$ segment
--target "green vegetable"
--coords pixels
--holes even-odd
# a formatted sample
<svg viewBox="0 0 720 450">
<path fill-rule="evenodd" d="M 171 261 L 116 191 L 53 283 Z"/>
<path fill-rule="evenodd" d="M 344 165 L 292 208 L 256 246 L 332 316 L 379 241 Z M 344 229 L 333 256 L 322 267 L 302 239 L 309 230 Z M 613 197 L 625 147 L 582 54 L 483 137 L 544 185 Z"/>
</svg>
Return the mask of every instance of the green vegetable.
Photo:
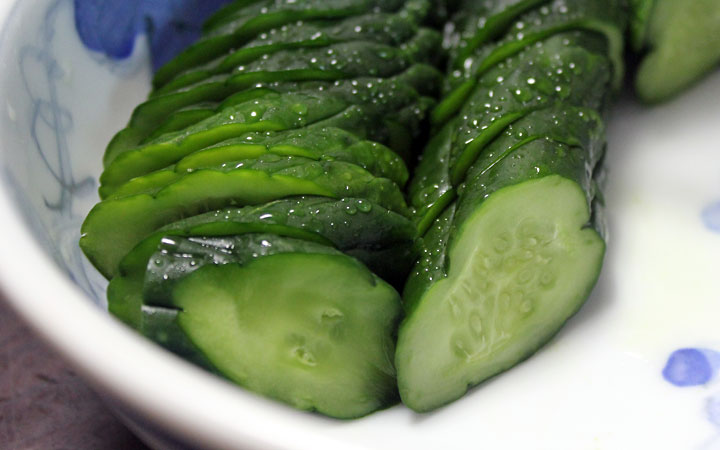
<svg viewBox="0 0 720 450">
<path fill-rule="evenodd" d="M 143 331 L 165 346 L 195 360 L 251 390 L 282 400 L 301 409 L 316 410 L 334 417 L 345 418 L 358 417 L 395 402 L 397 394 L 392 362 L 394 350 L 394 330 L 401 311 L 398 293 L 351 258 L 322 245 L 270 235 L 253 234 L 230 238 L 164 239 L 152 259 L 145 285 L 146 297 L 151 304 L 165 304 L 169 307 L 146 306 L 143 310 Z"/>
<path fill-rule="evenodd" d="M 249 63 L 276 52 L 295 49 L 325 47 L 334 44 L 356 41 L 363 41 L 394 46 L 398 46 L 410 39 L 416 33 L 418 25 L 416 19 L 404 9 L 397 13 L 389 14 L 383 12 L 366 14 L 337 21 L 321 21 L 294 23 L 258 36 L 236 51 L 223 55 L 208 63 L 191 69 L 177 76 L 153 92 L 152 96 L 160 95 L 197 82 L 215 75 L 229 72 L 241 65 Z"/>
<path fill-rule="evenodd" d="M 135 328 L 140 325 L 140 306 L 142 302 L 142 286 L 148 264 L 163 238 L 198 236 L 237 236 L 252 233 L 269 233 L 332 246 L 363 262 L 375 273 L 386 279 L 401 285 L 415 260 L 414 242 L 416 230 L 409 220 L 402 216 L 365 200 L 348 198 L 340 200 L 317 197 L 301 197 L 281 200 L 262 205 L 242 208 L 231 208 L 199 215 L 178 221 L 161 228 L 141 242 L 122 259 L 119 268 L 118 275 L 111 280 L 108 290 L 109 309 L 114 315 Z"/>
<path fill-rule="evenodd" d="M 583 35 L 597 33 L 604 38 L 607 50 L 603 52 L 605 57 L 609 57 L 613 65 L 613 82 L 615 87 L 619 87 L 623 78 L 623 35 L 627 19 L 627 15 L 624 7 L 624 0 L 601 1 L 591 0 L 561 0 L 529 11 L 518 17 L 503 37 L 475 50 L 474 54 L 466 56 L 468 47 L 461 47 L 458 57 L 464 57 L 454 61 L 455 69 L 447 79 L 446 97 L 432 114 L 434 123 L 441 125 L 458 111 L 463 99 L 477 86 L 479 77 L 508 58 L 538 42 L 558 34 L 579 29 Z M 483 3 L 491 6 L 488 11 L 492 13 L 498 5 L 507 3 L 498 0 Z M 484 35 L 482 28 L 477 35 Z M 521 1 L 518 5 L 524 7 Z M 499 13 L 502 17 L 504 11 Z"/>
<path fill-rule="evenodd" d="M 405 3 L 400 0 L 337 0 L 330 3 L 320 0 L 299 0 L 293 3 L 268 1 L 254 2 L 246 8 L 239 9 L 236 13 L 225 16 L 221 23 L 216 22 L 207 28 L 205 37 L 189 47 L 177 57 L 158 70 L 153 81 L 154 87 L 160 87 L 177 74 L 183 72 L 192 67 L 211 61 L 222 54 L 244 45 L 261 34 L 298 21 L 341 19 L 366 13 L 376 7 L 381 11 L 392 12 L 400 8 Z"/>
<path fill-rule="evenodd" d="M 720 63 L 720 3 L 715 0 L 633 0 L 634 17 L 633 28 L 633 43 L 636 51 L 647 51 L 639 66 L 635 83 L 637 92 L 641 99 L 647 102 L 659 102 L 670 98 L 696 82 Z"/>
<path fill-rule="evenodd" d="M 302 254 L 283 254 L 262 258 L 243 266 L 232 264 L 206 266 L 184 278 L 172 292 L 173 304 L 182 310 L 178 315 L 178 325 L 218 371 L 231 380 L 251 390 L 285 402 L 299 409 L 314 410 L 333 417 L 344 418 L 359 417 L 396 402 L 395 370 L 393 366 L 394 330 L 401 311 L 398 293 L 354 260 L 344 255 Z"/>
<path fill-rule="evenodd" d="M 465 102 L 458 115 L 451 120 L 433 137 L 409 187 L 410 204 L 416 209 L 416 215 L 421 231 L 427 228 L 454 196 L 453 189 L 462 182 L 469 167 L 491 142 L 510 125 L 535 111 L 558 102 L 597 109 L 601 108 L 608 97 L 608 89 L 598 89 L 597 86 L 608 86 L 611 70 L 608 59 L 600 53 L 605 47 L 600 37 L 576 32 L 559 34 L 530 47 L 508 59 L 485 75 L 469 100 Z"/>
<path fill-rule="evenodd" d="M 428 411 L 455 400 L 470 388 L 524 360 L 549 340 L 582 305 L 598 278 L 606 245 L 598 231 L 601 213 L 590 208 L 600 204 L 594 170 L 605 149 L 603 115 L 615 80 L 623 72 L 619 57 L 627 15 L 622 2 L 560 1 L 541 5 L 497 0 L 468 7 L 471 16 L 461 7 L 457 13 L 460 38 L 452 39 L 449 88 L 452 92 L 435 112 L 436 123 L 445 123 L 432 138 L 410 185 L 410 198 L 421 233 L 421 256 L 406 285 L 404 295 L 406 317 L 400 327 L 396 355 L 399 391 L 404 404 L 417 411 Z M 481 23 L 497 24 L 494 29 L 479 28 L 474 36 L 467 31 L 478 9 L 488 12 Z"/>
<path fill-rule="evenodd" d="M 341 124 L 330 122 L 325 125 L 344 127 L 345 123 L 352 121 L 353 130 L 382 141 L 384 131 L 383 122 L 389 120 L 380 115 L 380 109 L 391 118 L 410 103 L 414 105 L 415 115 L 406 119 L 408 127 L 413 127 L 417 116 L 423 117 L 425 110 L 417 107 L 421 96 L 433 93 L 440 76 L 437 71 L 425 65 L 415 65 L 401 74 L 390 79 L 362 78 L 330 83 L 310 82 L 299 85 L 295 83 L 273 88 L 276 92 L 264 90 L 258 93 L 262 96 L 244 95 L 230 97 L 217 108 L 219 112 L 204 120 L 174 133 L 164 134 L 138 147 L 125 145 L 135 132 L 129 128 L 118 134 L 108 148 L 104 159 L 107 173 L 117 171 L 121 173 L 136 165 L 144 170 L 164 167 L 181 157 L 215 143 L 253 131 L 277 131 L 300 128 L 337 115 L 342 112 L 360 116 L 353 118 L 333 117 Z M 162 153 L 165 157 L 143 156 L 144 165 L 140 165 L 135 155 L 153 155 Z M 107 178 L 114 182 L 113 175 L 103 175 L 102 183 Z M 282 92 L 287 88 L 292 92 Z M 125 164 L 118 169 L 117 164 Z"/>
<path fill-rule="evenodd" d="M 108 278 L 116 273 L 118 263 L 137 243 L 162 226 L 182 218 L 233 205 L 255 205 L 290 196 L 305 195 L 316 195 L 334 198 L 353 197 L 364 198 L 401 214 L 407 214 L 405 202 L 398 187 L 389 180 L 375 177 L 360 167 L 343 162 L 313 161 L 298 157 L 276 158 L 257 159 L 262 167 L 253 168 L 253 159 L 248 162 L 249 168 L 232 164 L 214 169 L 202 169 L 182 176 L 171 170 L 159 172 L 132 180 L 112 197 L 100 203 L 93 208 L 83 224 L 80 245 L 92 263 Z"/>
</svg>

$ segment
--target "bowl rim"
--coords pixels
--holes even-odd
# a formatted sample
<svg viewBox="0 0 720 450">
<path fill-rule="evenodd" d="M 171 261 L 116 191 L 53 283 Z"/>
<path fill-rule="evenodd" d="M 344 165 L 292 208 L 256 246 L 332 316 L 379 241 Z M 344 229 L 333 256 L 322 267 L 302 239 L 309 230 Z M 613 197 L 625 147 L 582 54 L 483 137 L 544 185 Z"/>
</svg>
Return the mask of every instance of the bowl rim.
<svg viewBox="0 0 720 450">
<path fill-rule="evenodd" d="M 317 415 L 299 411 L 243 390 L 209 374 L 176 357 L 146 340 L 105 313 L 88 299 L 85 293 L 69 279 L 35 239 L 29 230 L 9 186 L 9 181 L 0 175 L 0 209 L 3 213 L 4 239 L 0 239 L 0 289 L 7 304 L 29 325 L 32 330 L 74 367 L 93 388 L 145 422 L 148 417 L 152 424 L 179 436 L 196 446 L 216 448 L 265 448 L 292 449 L 299 445 L 324 449 L 354 449 L 359 447 L 348 442 L 320 433 L 307 424 L 331 420 Z M 8 45 L 8 20 L 19 11 L 20 0 L 0 3 L 0 46 Z M 6 141 L 0 133 L 0 156 L 6 153 Z M 43 282 L 27 282 L 39 278 Z"/>
</svg>

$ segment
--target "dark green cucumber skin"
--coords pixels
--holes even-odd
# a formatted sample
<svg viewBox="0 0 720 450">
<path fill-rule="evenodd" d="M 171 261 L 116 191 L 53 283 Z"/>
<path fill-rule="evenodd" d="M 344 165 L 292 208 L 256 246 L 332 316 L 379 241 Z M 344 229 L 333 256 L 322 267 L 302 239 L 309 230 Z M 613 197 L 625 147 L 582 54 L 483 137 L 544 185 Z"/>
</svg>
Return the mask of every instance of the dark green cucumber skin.
<svg viewBox="0 0 720 450">
<path fill-rule="evenodd" d="M 161 227 L 179 219 L 229 206 L 259 204 L 285 197 L 300 195 L 319 195 L 338 199 L 350 196 L 361 197 L 404 215 L 408 215 L 407 207 L 399 187 L 388 179 L 377 178 L 358 166 L 342 162 L 312 161 L 295 157 L 283 158 L 279 161 L 264 163 L 265 167 L 253 169 L 237 168 L 233 165 L 218 170 L 204 169 L 177 177 L 175 172 L 168 171 L 169 178 L 157 184 L 156 179 L 166 175 L 160 172 L 134 180 L 123 187 L 116 197 L 103 201 L 94 207 L 82 227 L 81 246 L 89 258 L 102 273 L 111 276 L 115 274 L 119 260 L 139 242 Z M 279 169 L 271 173 L 272 165 Z"/>
<path fill-rule="evenodd" d="M 209 371 L 218 374 L 212 365 L 202 353 L 187 337 L 177 322 L 177 318 L 178 310 L 174 308 L 165 308 L 153 306 L 142 305 L 139 322 L 134 328 L 146 337 L 180 357 L 192 363 Z M 136 324 L 128 324 L 132 326 Z"/>
<path fill-rule="evenodd" d="M 449 52 L 450 66 L 455 69 L 462 68 L 463 62 L 479 48 L 485 44 L 498 38 L 504 34 L 515 20 L 526 11 L 547 2 L 547 0 L 504 0 L 482 1 L 467 0 L 458 2 L 451 10 L 455 13 L 449 22 L 448 36 L 455 44 L 450 47 Z"/>
<path fill-rule="evenodd" d="M 381 143 L 389 141 L 386 122 L 390 119 L 402 120 L 402 124 L 411 136 L 417 136 L 420 122 L 425 118 L 425 110 L 418 108 L 420 99 L 435 92 L 442 74 L 429 66 L 416 65 L 396 77 L 385 79 L 373 78 L 341 81 L 337 83 L 321 83 L 313 82 L 296 91 L 286 93 L 276 92 L 265 93 L 262 97 L 248 100 L 226 108 L 210 117 L 177 132 L 165 134 L 138 147 L 123 148 L 115 146 L 112 154 L 106 152 L 106 171 L 101 178 L 101 184 L 113 186 L 131 177 L 167 166 L 195 151 L 250 132 L 268 132 L 298 129 L 323 121 L 325 126 L 336 126 Z M 413 106 L 414 115 L 403 117 L 398 114 L 409 105 Z"/>
<path fill-rule="evenodd" d="M 215 75 L 228 72 L 240 65 L 255 61 L 264 55 L 295 48 L 312 48 L 321 47 L 358 40 L 393 46 L 398 46 L 410 39 L 418 30 L 417 18 L 402 10 L 397 13 L 371 13 L 336 21 L 322 21 L 304 22 L 300 24 L 294 23 L 268 33 L 261 34 L 236 51 L 221 56 L 208 63 L 178 74 L 161 88 L 154 91 L 151 96 L 160 95 L 197 82 Z"/>
<path fill-rule="evenodd" d="M 222 52 L 207 63 L 186 65 L 182 54 L 156 74 L 156 89 L 149 101 L 137 108 L 127 128 L 119 133 L 107 148 L 105 161 L 107 165 L 117 152 L 138 145 L 159 126 L 166 116 L 179 108 L 203 101 L 224 99 L 229 95 L 259 83 L 268 84 L 281 81 L 346 78 L 352 75 L 352 70 L 340 70 L 341 61 L 353 52 L 339 49 L 328 55 L 331 48 L 322 49 L 323 54 L 303 58 L 302 52 L 312 51 L 319 52 L 321 48 L 336 45 L 357 45 L 360 51 L 369 52 L 368 46 L 379 45 L 388 46 L 380 55 L 401 51 L 407 58 L 430 62 L 441 52 L 425 50 L 428 45 L 437 48 L 440 39 L 436 32 L 427 29 L 418 33 L 419 26 L 429 9 L 430 2 L 426 0 L 413 0 L 405 3 L 402 10 L 395 14 L 386 14 L 397 9 L 385 1 L 379 11 L 358 16 L 328 17 L 324 20 L 300 23 L 297 17 L 280 27 L 248 34 L 247 39 L 236 51 Z M 390 70 L 389 62 L 401 63 L 399 58 L 382 59 L 383 64 L 365 64 L 360 73 L 367 69 L 369 75 L 380 76 L 380 70 Z M 301 67 L 288 71 L 282 57 L 283 51 L 295 66 L 304 59 L 313 72 L 304 71 Z M 228 74 L 240 67 L 247 73 Z M 320 66 L 321 60 L 327 62 L 327 71 Z M 249 68 L 247 64 L 259 64 L 264 67 Z M 275 68 L 281 71 L 272 70 L 271 61 L 275 61 Z M 249 70 L 258 73 L 248 78 Z M 186 69 L 175 72 L 180 65 Z M 158 83 L 159 78 L 167 78 L 164 82 Z M 403 50 L 397 47 L 405 42 Z M 197 55 L 206 58 L 209 53 Z M 294 5 L 284 5 L 291 10 Z"/>
<path fill-rule="evenodd" d="M 389 12 L 399 9 L 403 2 L 399 0 L 389 1 L 356 1 L 350 0 L 321 5 L 317 2 L 299 1 L 293 5 L 285 3 L 279 5 L 267 1 L 267 11 L 263 12 L 263 5 L 256 3 L 247 9 L 238 11 L 236 19 L 229 18 L 226 24 L 208 29 L 205 37 L 189 47 L 157 72 L 153 82 L 158 88 L 177 74 L 191 67 L 211 61 L 218 56 L 242 45 L 264 32 L 300 20 L 339 19 L 362 14 L 376 7 Z"/>
<path fill-rule="evenodd" d="M 478 86 L 462 108 L 458 116 L 449 121 L 431 140 L 415 173 L 408 190 L 411 207 L 416 211 L 417 220 L 429 224 L 442 212 L 433 206 L 448 195 L 454 197 L 453 191 L 464 180 L 467 168 L 485 150 L 487 145 L 510 125 L 535 111 L 560 103 L 602 110 L 610 95 L 609 84 L 612 70 L 608 59 L 601 54 L 604 44 L 601 37 L 572 32 L 552 37 L 542 42 L 543 46 L 533 46 L 506 60 L 482 77 Z"/>
<path fill-rule="evenodd" d="M 413 64 L 430 62 L 428 49 L 438 48 L 441 40 L 439 33 L 424 28 L 406 47 L 400 48 L 368 42 L 353 41 L 324 48 L 295 49 L 280 51 L 257 61 L 237 67 L 231 74 L 214 76 L 176 90 L 151 97 L 148 101 L 137 107 L 131 120 L 130 127 L 140 140 L 149 135 L 162 121 L 165 117 L 181 108 L 204 102 L 220 101 L 233 94 L 252 89 L 260 83 L 316 81 L 329 81 L 365 77 L 391 77 L 407 69 Z"/>
<path fill-rule="evenodd" d="M 329 246 L 312 242 L 268 234 L 249 234 L 229 237 L 170 237 L 162 240 L 155 253 L 151 256 L 145 276 L 143 287 L 143 299 L 146 304 L 173 308 L 172 293 L 175 283 L 181 281 L 184 277 L 205 265 L 213 265 L 235 263 L 242 265 L 260 257 L 283 253 L 301 253 L 342 254 L 339 251 Z"/>
<path fill-rule="evenodd" d="M 455 69 L 446 80 L 445 92 L 448 93 L 466 80 L 476 79 L 492 67 L 534 43 L 560 33 L 575 30 L 601 34 L 604 38 L 607 49 L 607 55 L 613 63 L 613 83 L 617 88 L 624 74 L 622 37 L 627 21 L 627 13 L 624 0 L 615 0 L 600 2 L 593 0 L 558 0 L 540 5 L 530 5 L 534 2 L 514 2 L 510 5 L 502 1 L 498 2 L 480 3 L 492 7 L 490 14 L 482 16 L 485 21 L 502 17 L 502 13 L 493 15 L 493 10 L 503 8 L 512 13 L 507 16 L 514 19 L 514 28 L 507 30 L 508 21 L 499 20 L 506 28 L 498 28 L 506 33 L 491 43 L 485 41 L 485 45 L 470 52 L 471 46 L 458 46 L 459 51 L 453 56 L 452 63 Z M 485 36 L 481 29 L 473 38 Z M 528 5 L 537 7 L 528 11 Z"/>
<path fill-rule="evenodd" d="M 512 125 L 501 135 L 492 142 L 470 169 L 465 182 L 457 188 L 457 200 L 436 219 L 421 241 L 421 257 L 410 275 L 403 295 L 406 312 L 411 314 L 426 291 L 437 281 L 446 277 L 448 268 L 447 254 L 454 236 L 471 214 L 493 193 L 505 187 L 550 175 L 558 175 L 577 182 L 585 192 L 589 204 L 595 199 L 597 192 L 593 176 L 595 169 L 605 151 L 605 131 L 603 119 L 595 110 L 588 108 L 574 108 L 559 105 L 553 108 L 535 111 Z"/>
<path fill-rule="evenodd" d="M 121 320 L 136 329 L 140 319 L 137 305 L 141 303 L 141 289 L 143 278 L 152 254 L 156 251 L 163 238 L 188 237 L 236 236 L 253 233 L 272 234 L 331 246 L 357 259 L 367 265 L 369 269 L 394 285 L 401 286 L 415 259 L 415 226 L 406 218 L 365 200 L 348 198 L 339 201 L 320 197 L 299 197 L 299 198 L 280 200 L 263 205 L 243 208 L 230 208 L 187 218 L 162 228 L 138 244 L 121 262 L 117 276 L 112 279 L 108 291 L 108 299 L 111 311 Z"/>
</svg>

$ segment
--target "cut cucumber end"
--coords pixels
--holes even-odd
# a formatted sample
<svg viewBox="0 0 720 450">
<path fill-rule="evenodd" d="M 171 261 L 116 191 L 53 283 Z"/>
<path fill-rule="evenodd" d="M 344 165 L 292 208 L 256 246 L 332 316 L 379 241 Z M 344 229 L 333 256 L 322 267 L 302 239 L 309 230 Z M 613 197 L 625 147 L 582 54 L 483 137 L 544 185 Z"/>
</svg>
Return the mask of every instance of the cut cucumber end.
<svg viewBox="0 0 720 450">
<path fill-rule="evenodd" d="M 262 258 L 243 266 L 233 264 L 206 266 L 188 276 L 174 289 L 173 302 L 180 309 L 178 323 L 190 340 L 222 375 L 252 391 L 286 402 L 300 409 L 313 410 L 337 418 L 359 417 L 397 401 L 394 366 L 394 334 L 401 312 L 400 297 L 394 289 L 376 277 L 357 261 L 344 255 L 298 254 L 281 254 Z"/>
<path fill-rule="evenodd" d="M 450 245 L 448 277 L 436 283 L 400 327 L 396 357 L 400 395 L 406 405 L 419 412 L 429 411 L 461 397 L 468 389 L 524 360 L 547 342 L 580 307 L 596 282 L 603 260 L 605 244 L 595 231 L 586 227 L 591 216 L 585 195 L 576 183 L 558 176 L 549 176 L 505 188 L 491 195 L 459 229 Z"/>
<path fill-rule="evenodd" d="M 651 51 L 642 62 L 637 73 L 636 84 L 637 93 L 642 100 L 649 103 L 657 103 L 667 100 L 691 85 L 720 63 L 720 3 L 715 0 L 688 0 L 681 2 L 670 0 L 657 0 L 651 12 L 647 37 Z"/>
</svg>

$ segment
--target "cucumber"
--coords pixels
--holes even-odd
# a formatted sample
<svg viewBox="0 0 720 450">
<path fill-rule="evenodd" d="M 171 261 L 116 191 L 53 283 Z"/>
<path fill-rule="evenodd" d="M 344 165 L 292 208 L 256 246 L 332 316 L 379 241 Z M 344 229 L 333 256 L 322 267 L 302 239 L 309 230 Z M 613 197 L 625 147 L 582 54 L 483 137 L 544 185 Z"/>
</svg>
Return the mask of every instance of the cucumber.
<svg viewBox="0 0 720 450">
<path fill-rule="evenodd" d="M 197 82 L 215 75 L 228 72 L 236 67 L 256 60 L 266 55 L 284 50 L 321 47 L 356 40 L 366 41 L 389 45 L 397 46 L 411 38 L 417 30 L 418 24 L 415 18 L 407 14 L 403 14 L 405 7 L 401 12 L 393 14 L 377 13 L 366 14 L 337 21 L 319 21 L 288 25 L 260 35 L 232 53 L 223 55 L 208 63 L 179 74 L 161 88 L 154 90 L 151 96 L 160 95 Z"/>
<path fill-rule="evenodd" d="M 594 230 L 585 227 L 591 217 L 585 194 L 576 182 L 553 175 L 506 187 L 494 193 L 466 219 L 452 238 L 447 255 L 450 266 L 446 277 L 435 282 L 417 302 L 400 327 L 395 361 L 401 398 L 406 405 L 419 412 L 429 411 L 459 398 L 471 387 L 521 362 L 547 342 L 580 307 L 596 282 L 603 261 L 604 243 Z"/>
<path fill-rule="evenodd" d="M 690 86 L 720 64 L 720 3 L 714 0 L 688 0 L 681 2 L 670 0 L 636 0 L 633 5 L 635 9 L 634 41 L 637 50 L 647 51 L 639 66 L 635 83 L 637 94 L 644 102 L 655 103 L 669 99 Z"/>
<path fill-rule="evenodd" d="M 310 81 L 331 81 L 363 77 L 392 77 L 416 63 L 422 63 L 429 59 L 426 47 L 438 48 L 441 40 L 439 32 L 423 29 L 413 37 L 412 41 L 400 47 L 396 47 L 364 41 L 352 41 L 319 48 L 297 48 L 279 51 L 262 57 L 255 61 L 235 67 L 231 73 L 215 75 L 172 90 L 166 88 L 136 108 L 129 125 L 143 135 L 150 134 L 166 114 L 197 103 L 219 101 L 233 94 L 249 90 L 261 83 L 265 84 Z"/>
<path fill-rule="evenodd" d="M 125 153 L 106 169 L 101 178 L 103 184 L 100 190 L 103 198 L 109 197 L 124 183 L 131 179 L 176 163 L 175 171 L 185 172 L 226 162 L 252 158 L 268 154 L 306 157 L 314 159 L 340 160 L 356 164 L 381 177 L 391 178 L 400 185 L 404 185 L 408 177 L 407 167 L 399 156 L 391 150 L 380 144 L 361 141 L 357 136 L 338 127 L 336 125 L 352 128 L 363 125 L 361 109 L 352 109 L 304 128 L 281 131 L 248 132 L 195 151 L 193 145 L 180 144 L 181 150 L 168 145 L 155 145 Z M 200 133 L 212 133 L 215 129 L 211 129 Z"/>
<path fill-rule="evenodd" d="M 226 168 L 198 170 L 186 175 L 179 175 L 173 171 L 163 171 L 135 179 L 123 186 L 116 196 L 100 203 L 91 210 L 82 226 L 80 245 L 90 260 L 101 273 L 109 277 L 115 274 L 119 261 L 141 240 L 162 226 L 182 218 L 233 205 L 255 205 L 290 196 L 305 195 L 316 195 L 340 199 L 344 197 L 360 197 L 402 214 L 408 215 L 407 206 L 397 185 L 386 179 L 374 177 L 362 168 L 342 162 L 314 161 L 308 162 L 302 158 L 289 157 L 276 162 L 267 162 L 268 167 L 275 165 L 281 168 L 277 172 L 230 167 Z"/>
<path fill-rule="evenodd" d="M 122 259 L 118 273 L 110 282 L 108 289 L 109 309 L 116 317 L 136 329 L 140 323 L 139 306 L 142 302 L 142 286 L 148 263 L 164 237 L 215 236 L 236 236 L 251 233 L 268 233 L 332 246 L 361 261 L 382 278 L 394 284 L 402 284 L 413 263 L 415 254 L 415 228 L 407 218 L 364 200 L 348 198 L 339 201 L 320 197 L 301 197 L 294 199 L 284 199 L 258 206 L 220 210 L 195 216 L 175 222 L 162 228 L 145 239 Z"/>
<path fill-rule="evenodd" d="M 448 92 L 464 81 L 476 79 L 493 66 L 531 45 L 559 33 L 575 30 L 597 33 L 605 38 L 606 54 L 613 63 L 613 83 L 616 88 L 620 86 L 624 72 L 623 51 L 623 31 L 628 17 L 624 9 L 625 0 L 615 0 L 600 2 L 593 0 L 562 0 L 552 2 L 514 17 L 515 21 L 509 29 L 495 41 L 486 45 L 463 58 L 452 60 L 456 70 L 446 79 Z M 478 35 L 483 36 L 483 29 L 479 29 Z M 516 7 L 525 7 L 522 3 Z M 460 48 L 466 52 L 465 47 Z"/>
<path fill-rule="evenodd" d="M 602 222 L 602 197 L 598 190 L 601 169 L 596 169 L 605 151 L 603 115 L 623 68 L 619 56 L 628 15 L 623 2 L 557 1 L 531 5 L 520 1 L 492 1 L 461 5 L 456 14 L 456 28 L 449 33 L 447 42 L 452 57 L 447 85 L 448 96 L 434 111 L 435 132 L 409 185 L 410 201 L 421 234 L 419 258 L 402 293 L 406 316 L 399 329 L 395 363 L 402 402 L 417 412 L 431 411 L 462 396 L 467 390 L 523 361 L 544 345 L 581 306 L 597 281 L 603 262 L 605 247 Z M 480 24 L 473 35 L 473 21 Z"/>
<path fill-rule="evenodd" d="M 189 47 L 179 55 L 156 72 L 153 83 L 156 88 L 163 85 L 177 74 L 185 71 L 192 67 L 211 61 L 220 55 L 240 46 L 264 32 L 295 22 L 322 19 L 338 19 L 363 14 L 376 6 L 382 11 L 392 12 L 404 3 L 399 0 L 388 1 L 354 0 L 346 0 L 334 1 L 331 6 L 327 2 L 314 0 L 302 0 L 292 3 L 263 2 L 252 4 L 257 8 L 248 10 L 241 10 L 237 18 L 228 17 L 225 24 L 208 29 L 205 37 Z"/>
<path fill-rule="evenodd" d="M 177 323 L 177 318 L 178 310 L 173 308 L 165 308 L 153 306 L 142 305 L 140 314 L 141 318 L 136 328 L 141 334 L 182 358 L 212 372 L 215 372 L 211 364 L 186 336 Z"/>
<path fill-rule="evenodd" d="M 157 311 L 155 306 L 144 307 L 143 326 L 150 336 L 158 337 L 157 329 L 164 330 L 159 343 L 208 364 L 216 372 L 249 389 L 285 402 L 301 409 L 314 410 L 333 417 L 344 418 L 360 417 L 397 401 L 393 362 L 395 328 L 401 314 L 400 298 L 396 291 L 355 260 L 325 246 L 269 235 L 247 235 L 235 238 L 166 240 L 151 258 L 160 262 L 149 266 L 150 302 L 170 302 L 170 308 L 161 308 L 166 314 L 154 317 L 147 313 Z"/>
<path fill-rule="evenodd" d="M 493 157 L 472 168 L 455 204 L 438 219 L 425 238 L 423 254 L 428 256 L 419 262 L 411 275 L 404 296 L 407 318 L 400 327 L 396 362 L 400 392 L 404 403 L 416 411 L 429 411 L 459 398 L 471 387 L 521 362 L 548 341 L 580 307 L 596 282 L 603 261 L 604 241 L 591 226 L 590 200 L 594 197 L 594 186 L 588 169 L 598 157 L 583 149 L 545 139 L 535 139 L 524 144 L 493 164 Z"/>
<path fill-rule="evenodd" d="M 600 36 L 587 36 L 579 32 L 559 34 L 537 44 L 510 58 L 487 73 L 462 108 L 459 115 L 447 123 L 431 140 L 409 187 L 410 204 L 414 209 L 421 232 L 425 230 L 455 196 L 454 189 L 463 182 L 468 169 L 488 145 L 512 124 L 535 111 L 549 107 L 558 102 L 597 110 L 602 109 L 609 96 L 611 69 L 608 59 L 599 53 L 604 45 Z M 602 85 L 607 89 L 597 89 Z"/>
<path fill-rule="evenodd" d="M 456 69 L 460 69 L 465 61 L 470 57 L 475 50 L 492 40 L 496 39 L 505 33 L 515 19 L 522 14 L 530 9 L 547 2 L 547 0 L 495 0 L 478 2 L 473 0 L 463 1 L 457 8 L 462 11 L 452 18 L 449 38 L 456 43 L 449 51 L 451 64 Z"/>
<path fill-rule="evenodd" d="M 181 131 L 163 135 L 139 147 L 125 147 L 129 141 L 116 137 L 108 148 L 104 158 L 106 171 L 101 179 L 102 184 L 120 182 L 126 178 L 125 172 L 136 173 L 141 170 L 147 171 L 167 166 L 190 153 L 230 138 L 254 131 L 276 131 L 301 128 L 342 113 L 355 114 L 347 109 L 355 106 L 362 117 L 354 122 L 365 122 L 367 127 L 381 128 L 382 112 L 391 114 L 409 104 L 417 104 L 419 96 L 434 91 L 433 85 L 439 80 L 441 74 L 428 66 L 416 65 L 392 79 L 378 79 L 374 78 L 339 81 L 334 83 L 310 83 L 295 92 L 263 92 L 262 98 L 243 98 L 238 104 L 221 106 L 221 111 L 210 117 Z M 133 135 L 133 131 L 126 129 L 119 136 Z M 369 134 L 370 129 L 359 131 Z M 285 88 L 299 87 L 291 84 Z M 330 122 L 327 126 L 336 126 Z"/>
<path fill-rule="evenodd" d="M 178 325 L 220 373 L 247 389 L 287 403 L 299 409 L 316 411 L 338 419 L 359 417 L 394 403 L 397 398 L 393 361 L 394 343 L 393 333 L 401 312 L 400 300 L 397 292 L 352 258 L 343 255 L 303 254 L 284 254 L 264 257 L 243 266 L 232 264 L 205 266 L 187 277 L 173 289 L 173 304 L 182 310 L 178 315 Z"/>
<path fill-rule="evenodd" d="M 317 160 L 336 160 L 356 164 L 376 176 L 391 179 L 401 187 L 406 183 L 409 176 L 407 167 L 401 157 L 390 149 L 373 141 L 361 140 L 355 135 L 337 127 L 311 126 L 298 131 L 283 133 L 251 133 L 245 136 L 225 141 L 192 154 L 180 160 L 174 168 L 179 172 L 190 172 L 197 168 L 218 165 L 224 162 L 246 159 L 266 151 L 279 155 L 304 157 Z"/>
</svg>

